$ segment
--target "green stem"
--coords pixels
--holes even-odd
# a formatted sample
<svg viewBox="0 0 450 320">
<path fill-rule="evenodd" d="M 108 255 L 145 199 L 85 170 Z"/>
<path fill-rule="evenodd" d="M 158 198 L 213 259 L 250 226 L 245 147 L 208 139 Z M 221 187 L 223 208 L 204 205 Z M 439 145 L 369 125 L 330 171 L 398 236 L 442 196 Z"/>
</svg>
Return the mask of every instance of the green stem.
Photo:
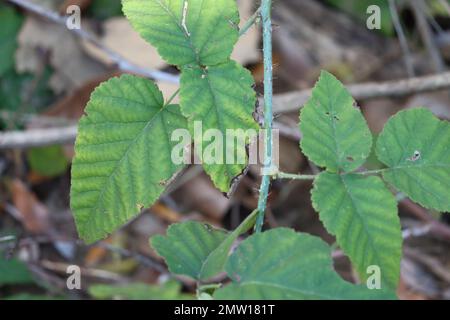
<svg viewBox="0 0 450 320">
<path fill-rule="evenodd" d="M 280 179 L 284 179 L 301 180 L 313 180 L 318 176 L 314 175 L 304 175 L 292 174 L 280 172 L 278 174 L 277 172 L 276 178 Z"/>
<path fill-rule="evenodd" d="M 371 170 L 359 172 L 354 173 L 356 174 L 361 175 L 366 175 L 379 174 L 384 172 L 388 169 L 380 169 L 376 170 Z"/>
<path fill-rule="evenodd" d="M 265 131 L 264 150 L 264 170 L 261 183 L 258 204 L 258 216 L 255 225 L 255 232 L 261 232 L 267 203 L 268 191 L 269 191 L 271 176 L 269 172 L 272 168 L 272 135 L 273 113 L 272 109 L 273 89 L 273 75 L 272 71 L 273 67 L 272 60 L 272 33 L 271 10 L 272 0 L 262 0 L 261 5 L 261 15 L 263 26 L 263 40 L 264 62 L 264 127 Z"/>
<path fill-rule="evenodd" d="M 169 105 L 179 93 L 180 92 L 180 88 L 175 91 L 175 92 L 168 100 L 165 104 L 165 106 Z"/>
<path fill-rule="evenodd" d="M 259 7 L 255 12 L 248 20 L 242 28 L 240 29 L 239 34 L 240 37 L 244 35 L 257 21 L 260 17 L 261 11 L 261 7 Z"/>
</svg>

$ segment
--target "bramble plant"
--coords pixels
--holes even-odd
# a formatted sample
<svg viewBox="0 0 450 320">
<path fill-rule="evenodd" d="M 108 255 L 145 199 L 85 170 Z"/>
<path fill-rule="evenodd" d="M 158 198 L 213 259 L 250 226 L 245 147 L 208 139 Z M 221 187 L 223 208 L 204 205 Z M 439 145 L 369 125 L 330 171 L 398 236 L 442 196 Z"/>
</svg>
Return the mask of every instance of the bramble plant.
<svg viewBox="0 0 450 320">
<path fill-rule="evenodd" d="M 86 115 L 80 121 L 72 170 L 71 204 L 80 236 L 87 242 L 93 242 L 103 238 L 155 202 L 184 165 L 171 162 L 172 150 L 176 144 L 170 137 L 174 130 L 185 128 L 194 133 L 193 123 L 200 120 L 206 129 L 219 129 L 223 134 L 230 129 L 245 130 L 259 128 L 253 117 L 256 101 L 251 74 L 230 58 L 233 47 L 242 33 L 260 17 L 263 25 L 265 76 L 264 131 L 266 137 L 263 177 L 258 208 L 244 220 L 238 228 L 230 232 L 199 222 L 184 222 L 169 226 L 166 236 L 156 235 L 151 240 L 151 245 L 165 260 L 171 273 L 188 276 L 198 281 L 198 298 L 241 299 L 393 299 L 399 279 L 402 242 L 402 234 L 393 189 L 398 190 L 424 207 L 441 211 L 450 211 L 448 192 L 450 188 L 450 125 L 423 108 L 402 111 L 388 121 L 376 142 L 375 155 L 387 167 L 369 172 L 362 168 L 372 149 L 372 135 L 363 116 L 347 89 L 330 73 L 323 71 L 300 115 L 301 149 L 308 159 L 325 170 L 316 176 L 279 173 L 272 162 L 272 66 L 270 0 L 263 0 L 260 8 L 243 30 L 239 31 L 239 15 L 235 0 L 123 0 L 123 10 L 135 29 L 158 50 L 161 56 L 170 64 L 176 65 L 181 70 L 180 106 L 165 102 L 160 90 L 149 80 L 129 75 L 110 79 L 95 90 L 86 108 Z M 260 232 L 266 205 L 269 183 L 272 178 L 313 180 L 312 202 L 327 230 L 336 237 L 337 243 L 353 264 L 363 284 L 352 284 L 343 280 L 334 270 L 330 247 L 319 238 L 285 228 Z M 227 193 L 236 177 L 242 173 L 247 164 L 204 164 L 203 167 L 218 189 Z M 224 271 L 232 282 L 226 285 L 205 283 Z M 254 227 L 255 233 L 243 241 L 230 253 L 237 238 Z M 223 154 L 236 151 L 224 145 Z M 197 151 L 202 147 L 194 144 Z"/>
</svg>

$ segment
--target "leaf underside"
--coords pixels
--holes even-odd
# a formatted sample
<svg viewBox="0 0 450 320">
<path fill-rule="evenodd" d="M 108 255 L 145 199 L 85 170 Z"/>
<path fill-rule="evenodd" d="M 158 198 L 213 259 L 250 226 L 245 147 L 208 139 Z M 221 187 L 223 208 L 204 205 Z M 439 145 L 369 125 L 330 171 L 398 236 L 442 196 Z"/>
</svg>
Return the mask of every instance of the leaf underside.
<svg viewBox="0 0 450 320">
<path fill-rule="evenodd" d="M 173 130 L 187 127 L 186 121 L 176 105 L 164 106 L 162 94 L 153 83 L 145 79 L 125 74 L 119 78 L 113 78 L 99 86 L 94 92 L 86 108 L 86 115 L 80 120 L 79 131 L 75 147 L 75 156 L 72 167 L 71 205 L 80 236 L 88 242 L 99 240 L 138 214 L 142 208 L 148 207 L 160 196 L 169 181 L 182 167 L 174 164 L 171 158 L 171 151 L 175 143 L 170 140 Z"/>
<path fill-rule="evenodd" d="M 255 234 L 244 241 L 229 258 L 225 269 L 234 282 L 216 291 L 214 297 L 218 299 L 237 299 L 241 300 L 254 299 L 264 299 L 268 300 L 283 299 L 390 299 L 395 298 L 394 294 L 385 290 L 370 290 L 360 285 L 354 285 L 343 280 L 333 269 L 330 248 L 321 239 L 305 234 L 297 233 L 290 229 L 279 228 L 261 233 Z"/>
<path fill-rule="evenodd" d="M 323 70 L 321 75 L 312 92 L 312 96 L 301 111 L 300 118 L 300 129 L 304 135 L 301 141 L 301 149 L 310 160 L 331 172 L 350 172 L 362 165 L 370 153 L 372 142 L 372 137 L 364 118 L 359 109 L 354 106 L 354 101 L 347 89 L 332 75 Z"/>
<path fill-rule="evenodd" d="M 315 180 L 312 195 L 313 207 L 319 212 L 320 218 L 329 232 L 336 236 L 338 244 L 347 255 L 355 266 L 362 280 L 367 280 L 367 267 L 375 265 L 381 268 L 381 286 L 393 289 L 397 287 L 399 279 L 402 239 L 400 222 L 397 212 L 397 205 L 395 199 L 379 177 L 372 176 L 366 177 L 354 174 L 340 175 L 324 172 Z"/>
<path fill-rule="evenodd" d="M 377 141 L 376 152 L 379 159 L 390 168 L 383 173 L 384 179 L 416 202 L 427 208 L 450 212 L 450 199 L 449 195 L 450 185 L 450 126 L 448 121 L 441 121 L 433 116 L 432 112 L 423 108 L 409 110 L 401 111 L 390 119 L 385 126 Z"/>
</svg>

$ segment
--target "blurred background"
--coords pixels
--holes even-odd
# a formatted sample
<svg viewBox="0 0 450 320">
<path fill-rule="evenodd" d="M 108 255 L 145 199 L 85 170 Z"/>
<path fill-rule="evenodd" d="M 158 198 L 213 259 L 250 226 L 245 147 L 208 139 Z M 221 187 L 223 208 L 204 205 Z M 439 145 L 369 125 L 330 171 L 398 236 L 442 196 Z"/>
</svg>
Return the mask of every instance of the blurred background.
<svg viewBox="0 0 450 320">
<path fill-rule="evenodd" d="M 166 76 L 156 81 L 167 98 L 178 89 L 170 75 L 177 76 L 177 69 L 165 64 L 154 49 L 139 37 L 122 14 L 120 0 L 0 0 L 0 299 L 162 299 L 195 298 L 195 283 L 184 277 L 171 278 L 164 263 L 149 246 L 148 239 L 155 234 L 163 234 L 169 224 L 191 219 L 204 221 L 228 229 L 234 228 L 256 207 L 259 182 L 258 168 L 251 167 L 230 198 L 217 191 L 199 166 L 191 166 L 175 181 L 155 205 L 105 240 L 88 246 L 79 241 L 69 206 L 70 168 L 77 123 L 94 88 L 102 82 L 125 71 L 147 76 L 151 70 L 164 71 Z M 319 170 L 302 155 L 299 148 L 298 111 L 301 105 L 293 92 L 303 95 L 313 86 L 321 69 L 327 69 L 347 84 L 377 82 L 440 74 L 445 74 L 450 62 L 450 3 L 446 0 L 279 0 L 274 2 L 274 55 L 276 127 L 280 129 L 280 170 L 292 173 L 315 173 Z M 450 299 L 450 216 L 424 209 L 398 193 L 399 209 L 405 241 L 398 294 L 401 299 Z M 274 181 L 270 195 L 266 227 L 286 226 L 316 235 L 333 245 L 336 240 L 325 231 L 310 203 L 311 181 Z M 416 93 L 395 97 L 361 98 L 357 100 L 375 136 L 380 132 L 388 118 L 400 110 L 417 106 L 425 106 L 442 119 L 450 119 L 450 89 L 439 91 Z M 260 32 L 255 26 L 238 42 L 232 57 L 250 69 L 255 79 L 258 95 L 263 95 L 263 71 Z M 67 29 L 61 16 L 71 4 L 80 6 L 82 15 L 82 32 Z M 347 258 L 337 248 L 334 253 L 335 268 L 347 281 L 357 281 Z M 381 10 L 381 30 L 369 30 L 366 25 L 368 5 L 378 5 Z M 67 267 L 77 265 L 81 271 L 81 290 L 69 290 L 66 285 Z M 256 0 L 240 0 L 241 21 L 246 21 L 257 8 Z M 372 156 L 365 166 L 372 170 L 383 166 Z"/>
</svg>

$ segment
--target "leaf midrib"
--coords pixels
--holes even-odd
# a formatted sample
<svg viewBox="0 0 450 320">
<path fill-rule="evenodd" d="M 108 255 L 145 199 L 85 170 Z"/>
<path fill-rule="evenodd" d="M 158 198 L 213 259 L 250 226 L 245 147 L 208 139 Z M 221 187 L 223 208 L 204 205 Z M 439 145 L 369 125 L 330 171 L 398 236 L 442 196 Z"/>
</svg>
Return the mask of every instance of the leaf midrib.
<svg viewBox="0 0 450 320">
<path fill-rule="evenodd" d="M 357 205 L 358 201 L 355 202 L 355 201 L 346 183 L 343 175 L 339 175 L 340 178 L 342 182 L 346 192 L 350 200 L 350 202 L 352 206 L 356 212 L 358 217 L 362 223 L 366 234 L 369 239 L 370 245 L 373 251 L 377 261 L 383 261 L 384 265 L 384 261 L 380 259 L 378 252 L 375 245 L 374 244 L 371 233 L 369 232 L 370 228 L 369 229 Z M 366 259 L 367 251 L 365 251 L 364 258 L 363 260 L 365 260 Z M 365 263 L 367 261 L 363 261 Z"/>
<path fill-rule="evenodd" d="M 153 116 L 144 127 L 138 135 L 132 140 L 124 154 L 117 162 L 112 171 L 106 178 L 101 191 L 97 199 L 95 207 L 88 207 L 93 208 L 91 214 L 88 219 L 86 220 L 85 224 L 88 224 L 95 220 L 96 216 L 95 214 L 92 214 L 92 212 L 97 212 L 100 204 L 103 199 L 104 194 L 110 182 L 111 178 L 115 175 L 116 171 L 125 159 L 127 158 L 128 154 L 137 141 L 151 126 L 154 122 L 156 118 L 160 115 L 165 108 L 161 107 Z"/>
</svg>

